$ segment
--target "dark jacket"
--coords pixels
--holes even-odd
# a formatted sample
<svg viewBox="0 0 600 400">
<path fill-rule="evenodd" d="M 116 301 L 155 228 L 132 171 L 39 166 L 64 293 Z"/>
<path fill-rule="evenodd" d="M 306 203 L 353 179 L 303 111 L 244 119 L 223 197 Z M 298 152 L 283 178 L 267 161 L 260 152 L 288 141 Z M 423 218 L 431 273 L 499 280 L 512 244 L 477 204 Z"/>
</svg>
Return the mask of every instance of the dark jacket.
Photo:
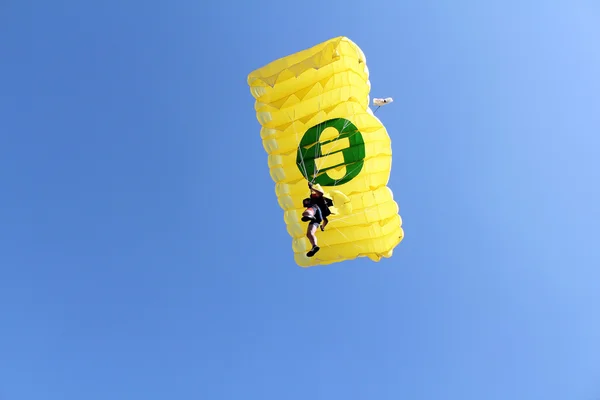
<svg viewBox="0 0 600 400">
<path fill-rule="evenodd" d="M 329 207 L 333 206 L 333 202 L 331 199 L 321 196 L 317 198 L 308 197 L 303 200 L 303 204 L 306 208 L 314 205 L 318 206 L 321 212 L 323 219 L 332 214 Z"/>
</svg>

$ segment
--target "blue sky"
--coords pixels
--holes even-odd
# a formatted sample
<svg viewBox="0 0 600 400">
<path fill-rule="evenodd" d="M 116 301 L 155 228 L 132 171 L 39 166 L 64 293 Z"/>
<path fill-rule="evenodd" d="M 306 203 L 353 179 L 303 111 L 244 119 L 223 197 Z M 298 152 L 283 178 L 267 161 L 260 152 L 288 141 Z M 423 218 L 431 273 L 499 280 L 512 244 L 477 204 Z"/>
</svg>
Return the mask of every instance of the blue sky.
<svg viewBox="0 0 600 400">
<path fill-rule="evenodd" d="M 369 4 L 363 1 L 227 3 L 132 1 L 56 1 L 48 2 L 7 1 L 1 6 L 0 177 L 0 398 L 10 400 L 298 399 L 591 400 L 600 396 L 600 261 L 598 241 L 600 94 L 600 7 L 593 1 L 380 1 Z M 304 270 L 294 264 L 291 245 L 275 195 L 246 78 L 248 73 L 270 61 L 342 34 L 352 39 L 366 52 L 374 97 L 393 96 L 396 102 L 377 113 L 392 137 L 394 158 L 390 184 L 401 209 L 406 236 L 392 257 L 377 264 L 365 259 Z"/>
</svg>

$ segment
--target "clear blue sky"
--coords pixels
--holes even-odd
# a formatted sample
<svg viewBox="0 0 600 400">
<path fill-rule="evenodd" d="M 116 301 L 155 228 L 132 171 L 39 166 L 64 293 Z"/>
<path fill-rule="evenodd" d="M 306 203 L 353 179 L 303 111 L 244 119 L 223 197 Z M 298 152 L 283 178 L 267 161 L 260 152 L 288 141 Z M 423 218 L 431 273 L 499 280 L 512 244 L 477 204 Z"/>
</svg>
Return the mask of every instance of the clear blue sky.
<svg viewBox="0 0 600 400">
<path fill-rule="evenodd" d="M 600 261 L 598 240 L 600 163 L 600 7 L 596 1 L 390 1 L 222 2 L 92 1 L 5 1 L 0 8 L 0 269 L 0 400 L 129 400 L 133 399 L 330 400 L 595 400 L 600 394 Z M 247 73 L 274 59 L 340 35 L 348 36 L 364 50 L 371 74 L 372 96 L 393 96 L 397 102 L 377 112 L 392 136 L 394 156 L 390 185 L 400 205 L 406 236 L 392 257 L 377 264 L 365 259 L 312 269 L 297 268 L 271 179 L 246 79 Z"/>
</svg>

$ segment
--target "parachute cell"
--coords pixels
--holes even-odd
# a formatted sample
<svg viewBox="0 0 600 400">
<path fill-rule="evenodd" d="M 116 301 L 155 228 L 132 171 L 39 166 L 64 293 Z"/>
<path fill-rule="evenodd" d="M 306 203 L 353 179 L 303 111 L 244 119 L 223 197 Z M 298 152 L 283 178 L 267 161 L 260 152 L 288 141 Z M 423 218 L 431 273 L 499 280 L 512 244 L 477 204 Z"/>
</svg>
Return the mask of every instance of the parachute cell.
<svg viewBox="0 0 600 400">
<path fill-rule="evenodd" d="M 303 267 L 329 264 L 364 256 L 378 262 L 382 257 L 391 257 L 394 249 L 404 237 L 399 209 L 392 192 L 387 186 L 391 169 L 392 155 L 390 138 L 385 128 L 369 107 L 370 82 L 365 56 L 360 48 L 347 37 L 337 37 L 291 55 L 276 60 L 250 73 L 248 77 L 248 84 L 255 101 L 256 116 L 262 127 L 261 134 L 263 145 L 268 155 L 268 164 L 279 204 L 284 211 L 284 218 L 292 243 L 296 263 Z M 325 231 L 316 233 L 321 250 L 313 257 L 307 257 L 306 253 L 311 247 L 306 235 L 306 223 L 301 220 L 304 209 L 302 200 L 309 195 L 308 182 L 321 185 L 334 202 L 334 208 Z"/>
</svg>

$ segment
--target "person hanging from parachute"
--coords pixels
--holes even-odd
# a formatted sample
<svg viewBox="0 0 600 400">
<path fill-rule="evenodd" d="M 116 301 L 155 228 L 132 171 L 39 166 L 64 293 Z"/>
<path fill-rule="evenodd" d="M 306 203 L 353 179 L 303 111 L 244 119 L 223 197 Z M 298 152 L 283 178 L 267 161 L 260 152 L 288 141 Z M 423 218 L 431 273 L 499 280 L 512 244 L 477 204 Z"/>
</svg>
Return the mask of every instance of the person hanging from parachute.
<svg viewBox="0 0 600 400">
<path fill-rule="evenodd" d="M 318 184 L 313 184 L 309 182 L 308 186 L 310 190 L 310 197 L 303 199 L 303 206 L 307 208 L 302 215 L 302 221 L 308 222 L 307 232 L 307 236 L 312 246 L 311 250 L 307 254 L 308 257 L 312 257 L 320 248 L 317 243 L 316 232 L 319 225 L 322 231 L 324 231 L 325 227 L 329 222 L 327 218 L 332 213 L 329 207 L 333 207 L 333 200 L 326 197 L 322 187 Z"/>
</svg>

